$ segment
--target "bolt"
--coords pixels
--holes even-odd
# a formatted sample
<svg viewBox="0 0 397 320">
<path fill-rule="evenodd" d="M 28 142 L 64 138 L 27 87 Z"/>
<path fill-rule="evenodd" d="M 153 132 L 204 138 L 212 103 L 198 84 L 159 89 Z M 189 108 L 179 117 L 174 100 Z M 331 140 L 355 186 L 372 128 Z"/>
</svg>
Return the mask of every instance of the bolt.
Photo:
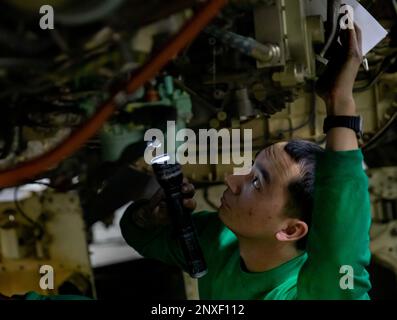
<svg viewBox="0 0 397 320">
<path fill-rule="evenodd" d="M 222 99 L 224 98 L 226 94 L 223 90 L 217 89 L 213 92 L 213 97 L 218 100 Z"/>
<path fill-rule="evenodd" d="M 216 43 L 216 38 L 212 37 L 208 39 L 208 41 L 209 45 L 214 46 Z"/>
</svg>

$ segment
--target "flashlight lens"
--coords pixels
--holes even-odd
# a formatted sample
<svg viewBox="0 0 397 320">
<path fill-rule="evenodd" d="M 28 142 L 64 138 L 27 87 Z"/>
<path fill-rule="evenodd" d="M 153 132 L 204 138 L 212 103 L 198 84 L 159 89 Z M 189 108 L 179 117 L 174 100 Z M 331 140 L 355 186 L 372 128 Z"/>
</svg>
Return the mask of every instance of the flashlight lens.
<svg viewBox="0 0 397 320">
<path fill-rule="evenodd" d="M 168 154 L 164 154 L 159 156 L 158 156 L 152 159 L 151 162 L 152 166 L 154 164 L 164 164 L 168 161 L 170 160 L 170 156 Z"/>
</svg>

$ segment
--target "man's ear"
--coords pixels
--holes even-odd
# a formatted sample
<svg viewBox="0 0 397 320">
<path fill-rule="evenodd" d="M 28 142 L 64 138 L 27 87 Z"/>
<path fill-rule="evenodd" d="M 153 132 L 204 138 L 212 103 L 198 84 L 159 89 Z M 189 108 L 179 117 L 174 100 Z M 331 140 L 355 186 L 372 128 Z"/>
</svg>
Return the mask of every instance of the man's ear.
<svg viewBox="0 0 397 320">
<path fill-rule="evenodd" d="M 275 236 L 277 240 L 281 241 L 285 241 L 289 242 L 296 241 L 304 237 L 308 232 L 308 227 L 306 223 L 302 221 L 297 219 L 293 219 L 288 223 L 287 227 L 277 232 Z"/>
</svg>

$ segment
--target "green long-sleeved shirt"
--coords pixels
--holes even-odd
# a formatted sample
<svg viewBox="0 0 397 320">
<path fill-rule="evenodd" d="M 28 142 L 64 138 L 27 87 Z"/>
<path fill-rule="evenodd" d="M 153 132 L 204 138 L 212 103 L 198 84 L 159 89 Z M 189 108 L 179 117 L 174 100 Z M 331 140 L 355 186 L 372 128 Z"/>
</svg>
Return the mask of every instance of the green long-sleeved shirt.
<svg viewBox="0 0 397 320">
<path fill-rule="evenodd" d="M 260 299 L 267 300 L 320 299 L 369 299 L 368 292 L 371 287 L 368 274 L 365 268 L 370 262 L 369 233 L 371 219 L 367 177 L 362 167 L 363 156 L 360 150 L 338 152 L 328 151 L 317 155 L 313 216 L 308 236 L 307 249 L 305 253 L 269 271 L 257 273 L 250 273 L 242 270 L 237 237 L 219 220 L 217 213 L 200 212 L 193 215 L 200 242 L 208 267 L 208 274 L 198 281 L 200 299 Z M 120 223 L 123 236 L 128 243 L 144 256 L 156 259 L 185 269 L 185 264 L 180 246 L 172 234 L 170 227 L 160 227 L 149 232 L 136 226 L 128 216 L 124 215 Z M 342 289 L 340 283 L 345 283 L 346 270 L 341 273 L 341 266 L 351 266 L 353 273 L 353 289 Z"/>
</svg>

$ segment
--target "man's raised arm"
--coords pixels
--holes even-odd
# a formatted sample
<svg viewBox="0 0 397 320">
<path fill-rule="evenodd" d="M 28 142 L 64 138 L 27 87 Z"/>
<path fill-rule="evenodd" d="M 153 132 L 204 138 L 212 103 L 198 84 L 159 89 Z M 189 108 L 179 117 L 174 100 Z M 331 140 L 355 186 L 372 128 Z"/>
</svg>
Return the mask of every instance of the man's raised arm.
<svg viewBox="0 0 397 320">
<path fill-rule="evenodd" d="M 324 85 L 321 96 L 325 100 L 327 108 L 327 116 L 357 116 L 356 105 L 353 96 L 353 86 L 360 66 L 362 62 L 362 39 L 360 30 L 356 25 L 356 29 L 348 29 L 342 32 L 343 44 L 338 55 L 328 68 L 333 73 L 327 73 Z M 356 133 L 350 129 L 342 127 L 337 127 L 330 129 L 327 133 L 326 145 L 327 149 L 335 151 L 345 151 L 358 149 L 358 145 Z"/>
<path fill-rule="evenodd" d="M 353 86 L 362 60 L 361 49 L 361 34 L 359 28 L 355 30 L 345 30 L 341 36 L 342 47 L 329 66 L 327 72 L 319 82 L 320 86 L 319 94 L 326 102 L 328 117 L 339 117 L 327 128 L 326 151 L 317 157 L 313 213 L 307 248 L 308 258 L 299 275 L 298 282 L 298 299 L 369 299 L 368 292 L 371 287 L 366 267 L 370 261 L 369 238 L 369 231 L 371 219 L 367 177 L 363 169 L 363 156 L 358 144 L 356 132 L 348 126 L 352 123 L 337 122 L 340 116 L 352 117 L 357 115 L 356 107 L 353 97 Z"/>
</svg>

